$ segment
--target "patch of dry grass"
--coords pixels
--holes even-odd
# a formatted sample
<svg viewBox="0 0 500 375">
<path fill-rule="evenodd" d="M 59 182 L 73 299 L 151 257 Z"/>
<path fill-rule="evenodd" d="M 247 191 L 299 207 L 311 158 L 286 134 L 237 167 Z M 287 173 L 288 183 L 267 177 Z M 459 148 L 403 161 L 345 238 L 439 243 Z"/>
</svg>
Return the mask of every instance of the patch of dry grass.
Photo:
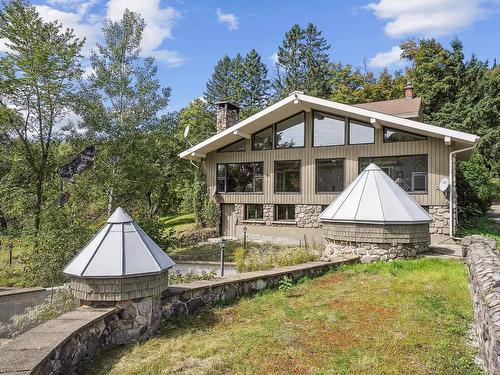
<svg viewBox="0 0 500 375">
<path fill-rule="evenodd" d="M 105 352 L 86 371 L 91 374 L 180 374 L 301 374 L 481 374 L 480 370 L 473 362 L 474 352 L 467 343 L 467 333 L 472 317 L 465 266 L 458 262 L 433 259 L 414 260 L 351 266 L 322 277 L 295 285 L 290 292 L 268 291 L 230 305 L 203 311 L 197 316 L 183 318 L 166 324 L 158 335 L 146 342 Z"/>
</svg>

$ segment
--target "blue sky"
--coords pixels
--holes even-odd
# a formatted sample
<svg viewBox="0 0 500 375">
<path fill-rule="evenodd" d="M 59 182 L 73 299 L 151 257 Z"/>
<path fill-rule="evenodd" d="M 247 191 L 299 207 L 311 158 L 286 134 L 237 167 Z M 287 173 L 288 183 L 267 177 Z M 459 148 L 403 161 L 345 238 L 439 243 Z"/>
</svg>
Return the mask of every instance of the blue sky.
<svg viewBox="0 0 500 375">
<path fill-rule="evenodd" d="M 446 45 L 456 35 L 463 41 L 467 55 L 473 52 L 480 58 L 492 61 L 500 55 L 498 39 L 500 35 L 500 0 L 383 0 L 329 1 L 310 0 L 306 1 L 278 1 L 244 0 L 240 1 L 122 0 L 34 0 L 42 17 L 49 19 L 59 19 L 65 26 L 74 28 L 78 36 L 87 36 L 86 55 L 101 37 L 100 29 L 104 18 L 119 19 L 125 7 L 142 14 L 148 25 L 145 32 L 143 44 L 144 55 L 153 55 L 158 59 L 159 77 L 163 85 L 168 85 L 173 89 L 170 110 L 180 109 L 202 93 L 215 64 L 225 53 L 232 56 L 239 52 L 244 54 L 254 47 L 261 55 L 272 73 L 274 69 L 272 58 L 286 31 L 295 23 L 305 26 L 309 21 L 318 26 L 332 46 L 331 55 L 334 60 L 362 67 L 365 60 L 371 70 L 379 71 L 386 64 L 391 70 L 400 67 L 398 44 L 408 37 L 436 37 Z"/>
</svg>

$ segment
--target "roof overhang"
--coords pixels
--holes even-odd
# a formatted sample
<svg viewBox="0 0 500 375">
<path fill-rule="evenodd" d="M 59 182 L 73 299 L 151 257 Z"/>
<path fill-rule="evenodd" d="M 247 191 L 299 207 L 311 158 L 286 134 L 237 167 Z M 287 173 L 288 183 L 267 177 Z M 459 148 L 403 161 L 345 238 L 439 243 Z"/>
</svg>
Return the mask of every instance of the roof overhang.
<svg viewBox="0 0 500 375">
<path fill-rule="evenodd" d="M 300 92 L 294 92 L 289 96 L 227 129 L 199 143 L 180 153 L 179 157 L 186 159 L 198 160 L 206 157 L 207 154 L 238 140 L 244 138 L 272 124 L 299 112 L 304 111 L 308 112 L 312 110 L 321 111 L 348 117 L 373 124 L 377 128 L 386 126 L 431 137 L 443 139 L 446 144 L 455 143 L 458 148 L 473 146 L 480 137 L 476 135 L 431 125 L 408 119 L 382 113 L 307 95 Z"/>
</svg>

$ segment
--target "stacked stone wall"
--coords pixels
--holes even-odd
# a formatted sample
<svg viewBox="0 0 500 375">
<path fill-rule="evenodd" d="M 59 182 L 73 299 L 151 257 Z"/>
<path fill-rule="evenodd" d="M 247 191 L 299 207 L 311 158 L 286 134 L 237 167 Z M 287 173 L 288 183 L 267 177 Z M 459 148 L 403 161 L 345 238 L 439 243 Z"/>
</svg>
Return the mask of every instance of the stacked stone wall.
<svg viewBox="0 0 500 375">
<path fill-rule="evenodd" d="M 488 374 L 500 374 L 500 257 L 496 247 L 496 242 L 487 238 L 479 236 L 471 236 L 464 239 L 462 243 L 463 249 L 468 267 L 471 297 L 474 311 L 474 327 L 479 348 L 479 355 Z"/>
<path fill-rule="evenodd" d="M 431 234 L 442 234 L 449 235 L 449 220 L 450 218 L 449 207 L 445 205 L 440 205 L 436 206 L 428 206 L 428 211 L 434 220 L 430 223 L 429 230 Z"/>
</svg>

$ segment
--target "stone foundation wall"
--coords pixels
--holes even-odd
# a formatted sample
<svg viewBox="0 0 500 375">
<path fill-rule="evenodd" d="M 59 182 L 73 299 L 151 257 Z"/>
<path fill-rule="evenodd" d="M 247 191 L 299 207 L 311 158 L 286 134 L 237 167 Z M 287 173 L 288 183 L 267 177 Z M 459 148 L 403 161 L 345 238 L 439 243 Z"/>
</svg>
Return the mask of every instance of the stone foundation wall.
<svg viewBox="0 0 500 375">
<path fill-rule="evenodd" d="M 441 205 L 437 206 L 428 206 L 428 210 L 429 214 L 433 217 L 433 221 L 430 224 L 429 229 L 431 234 L 444 234 L 449 235 L 449 221 L 450 215 L 449 210 L 449 206 L 445 205 Z"/>
<path fill-rule="evenodd" d="M 295 205 L 295 220 L 290 222 L 278 222 L 274 217 L 274 204 L 263 204 L 263 220 L 245 220 L 245 204 L 235 204 L 236 225 L 264 225 L 280 227 L 294 225 L 301 228 L 320 228 L 320 223 L 318 219 L 322 211 L 321 209 L 322 205 Z"/>
<path fill-rule="evenodd" d="M 322 212 L 321 205 L 296 205 L 295 208 L 296 219 L 297 227 L 312 228 L 320 228 L 319 216 Z"/>
<path fill-rule="evenodd" d="M 168 270 L 159 274 L 122 278 L 79 278 L 71 277 L 70 286 L 75 297 L 83 301 L 95 302 L 108 301 L 120 301 L 141 298 L 158 295 L 168 287 Z"/>
<path fill-rule="evenodd" d="M 496 242 L 481 236 L 473 236 L 464 238 L 462 244 L 467 263 L 469 274 L 470 289 L 474 311 L 474 328 L 476 332 L 479 346 L 479 355 L 488 374 L 500 374 L 500 256 L 496 249 Z"/>
<path fill-rule="evenodd" d="M 429 224 L 397 224 L 390 225 L 351 223 L 335 223 L 323 222 L 322 226 L 326 244 L 322 260 L 328 260 L 333 257 L 342 256 L 347 254 L 361 256 L 361 263 L 368 263 L 381 260 L 385 261 L 400 258 L 404 258 L 413 257 L 427 250 L 430 243 Z"/>
</svg>

